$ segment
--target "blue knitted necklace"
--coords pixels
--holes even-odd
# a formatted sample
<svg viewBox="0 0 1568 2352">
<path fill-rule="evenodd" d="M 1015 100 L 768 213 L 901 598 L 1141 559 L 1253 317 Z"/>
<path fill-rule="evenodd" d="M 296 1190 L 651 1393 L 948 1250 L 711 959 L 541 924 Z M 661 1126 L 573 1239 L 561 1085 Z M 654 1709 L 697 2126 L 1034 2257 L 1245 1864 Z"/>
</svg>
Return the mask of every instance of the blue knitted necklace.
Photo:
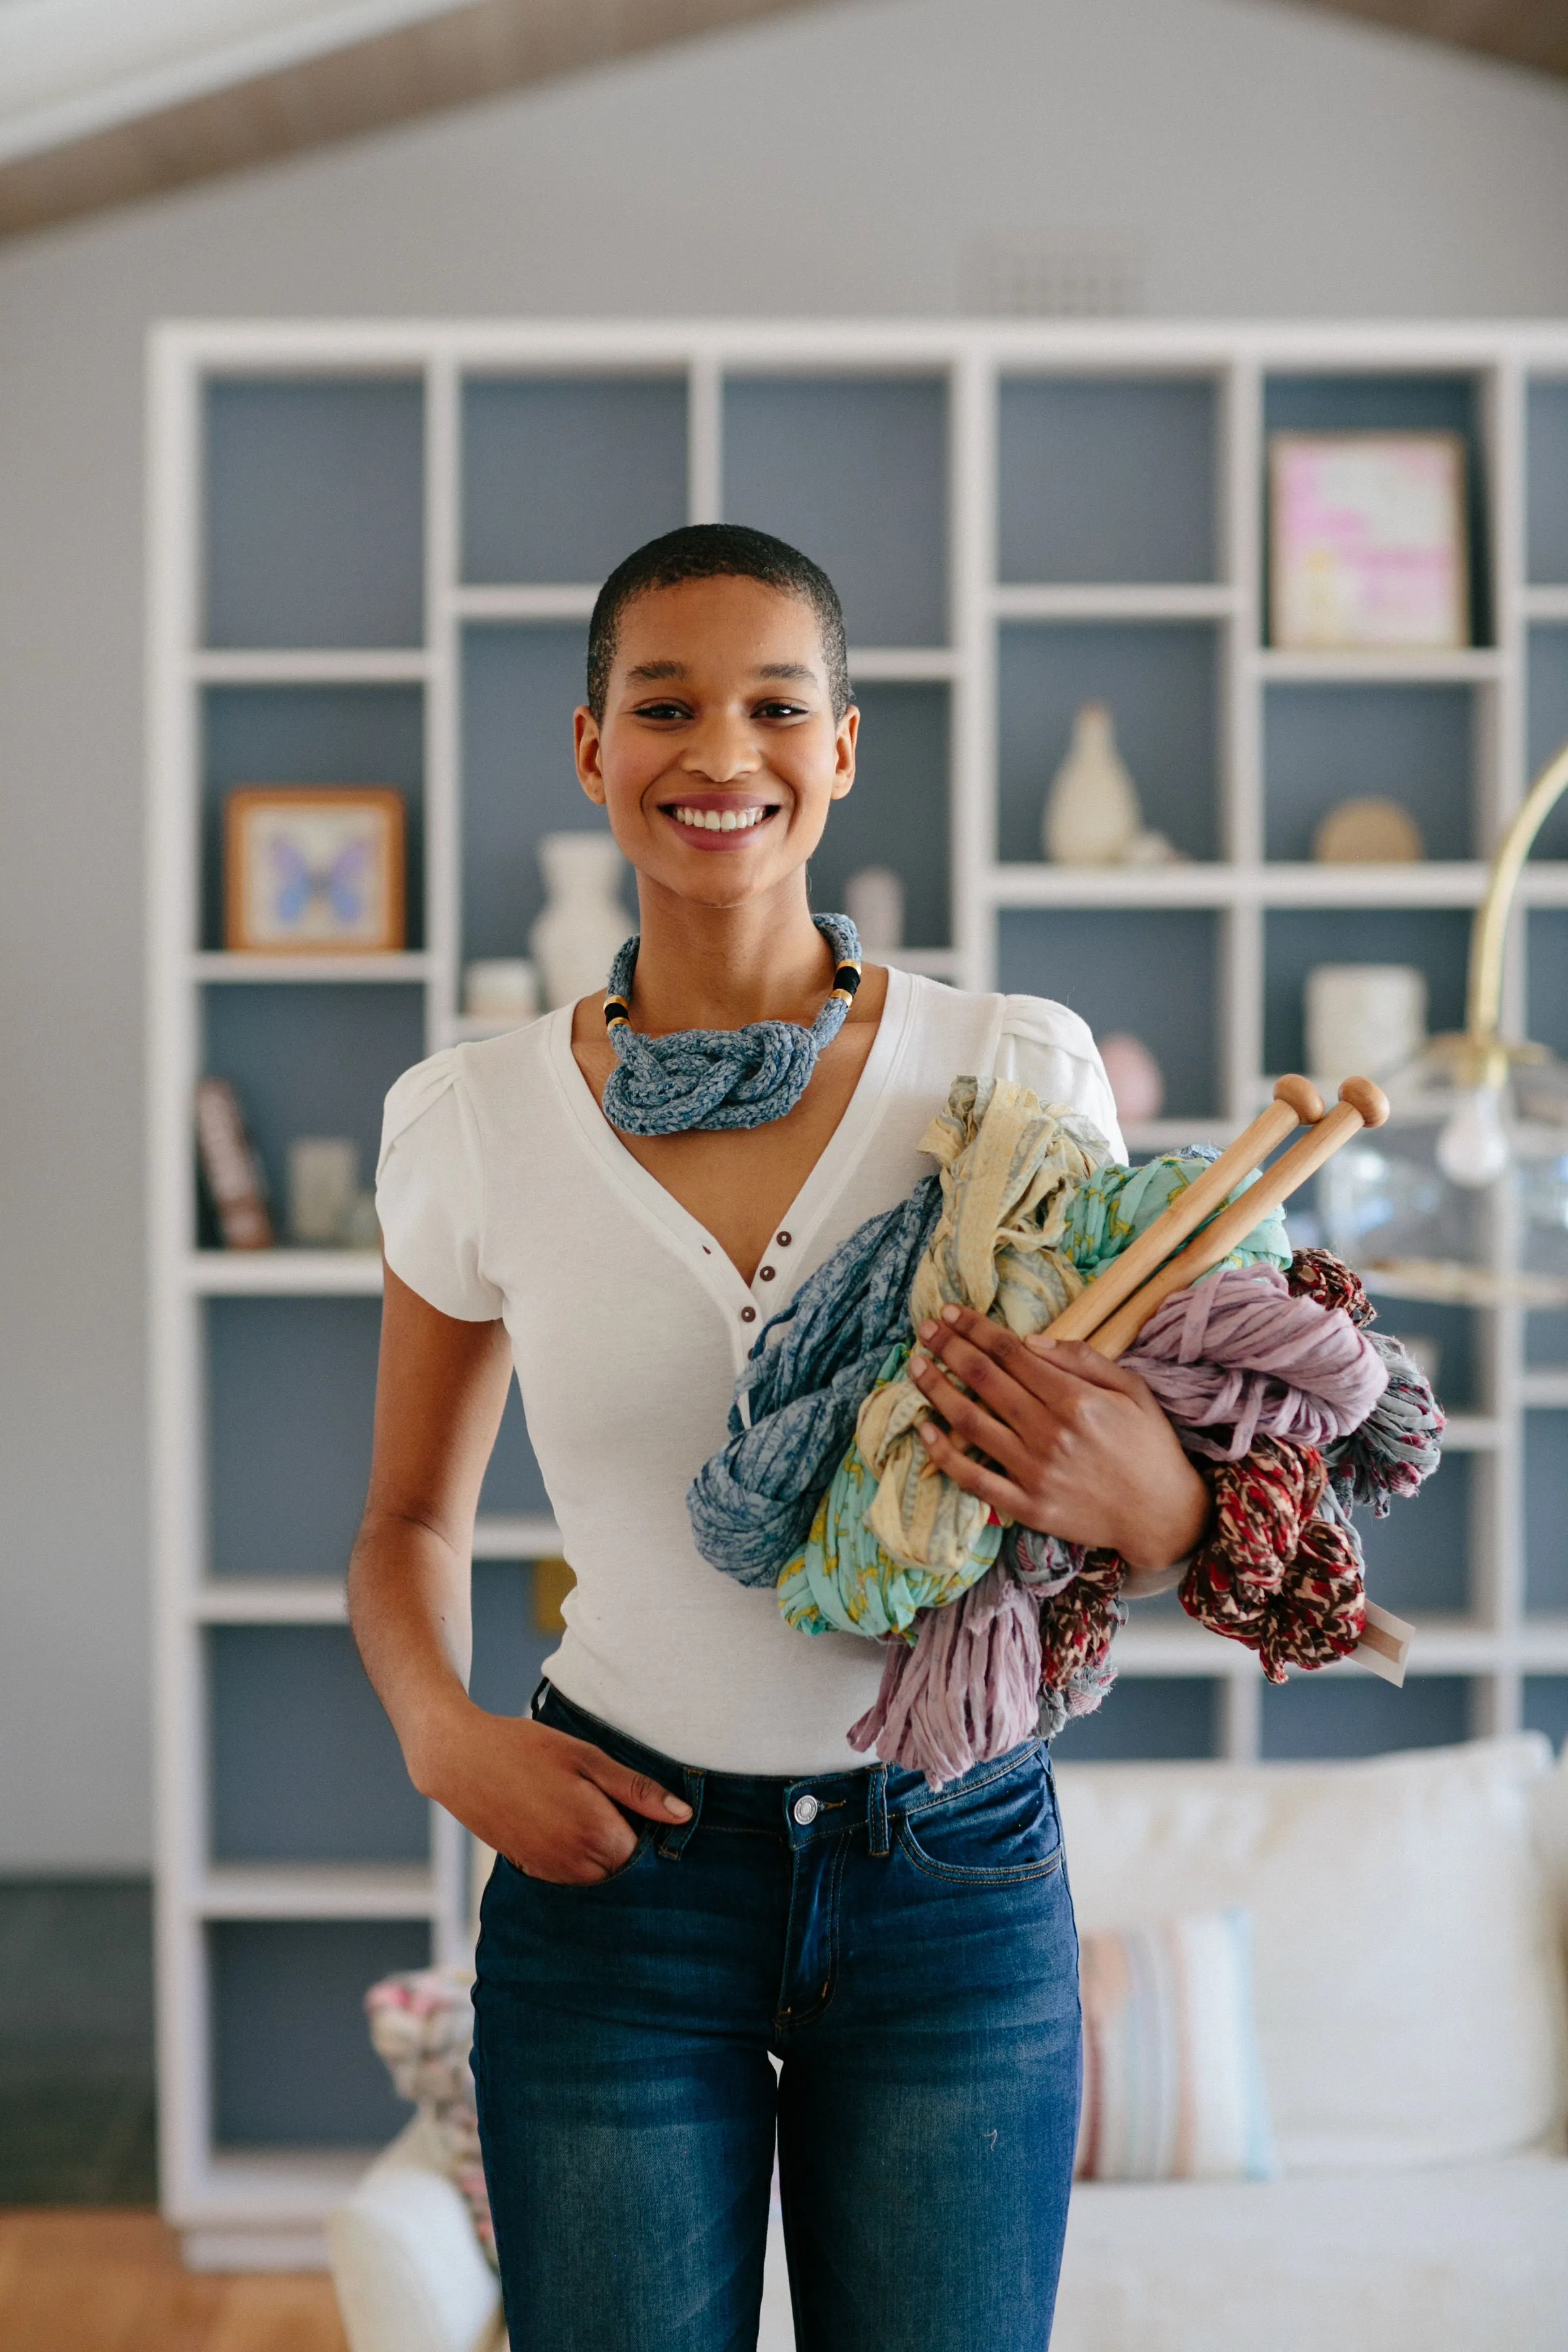
<svg viewBox="0 0 1568 2352">
<path fill-rule="evenodd" d="M 606 1119 L 623 1132 L 654 1137 L 694 1130 L 751 1129 L 783 1118 L 796 1105 L 808 1085 L 819 1055 L 838 1034 L 860 982 L 860 947 L 855 924 L 843 914 L 822 914 L 813 919 L 835 953 L 833 989 L 809 1031 L 795 1023 L 768 1020 L 733 1030 L 689 1030 L 660 1037 L 641 1036 L 629 1024 L 630 992 L 641 935 L 633 935 L 618 951 L 608 976 L 605 1014 L 617 1065 L 605 1087 L 602 1104 Z"/>
</svg>

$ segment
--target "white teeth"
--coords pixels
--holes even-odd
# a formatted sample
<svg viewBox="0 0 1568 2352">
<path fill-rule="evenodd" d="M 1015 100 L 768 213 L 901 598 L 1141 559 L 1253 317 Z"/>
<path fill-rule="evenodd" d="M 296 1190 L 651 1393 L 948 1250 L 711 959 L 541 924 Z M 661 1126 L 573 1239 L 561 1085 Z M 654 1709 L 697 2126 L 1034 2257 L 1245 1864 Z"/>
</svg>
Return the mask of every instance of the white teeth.
<svg viewBox="0 0 1568 2352">
<path fill-rule="evenodd" d="M 756 807 L 742 811 L 706 809 L 678 806 L 671 812 L 678 822 L 694 829 L 730 831 L 750 829 L 760 824 L 769 812 L 765 808 Z"/>
</svg>

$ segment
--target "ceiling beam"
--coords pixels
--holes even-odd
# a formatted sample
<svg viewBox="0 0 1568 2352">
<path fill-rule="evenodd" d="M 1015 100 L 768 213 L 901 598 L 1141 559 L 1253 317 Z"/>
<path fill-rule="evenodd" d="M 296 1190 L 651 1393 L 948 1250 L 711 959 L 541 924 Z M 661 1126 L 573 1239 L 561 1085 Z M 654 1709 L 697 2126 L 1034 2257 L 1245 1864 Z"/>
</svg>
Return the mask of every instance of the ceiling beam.
<svg viewBox="0 0 1568 2352">
<path fill-rule="evenodd" d="M 1568 76 L 1568 0 L 1311 0 L 1314 5 L 1554 75 Z"/>
<path fill-rule="evenodd" d="M 774 14 L 824 5 L 826 0 L 474 0 L 467 5 L 0 166 L 0 236 L 9 236 L 268 162 L 452 106 Z"/>
</svg>

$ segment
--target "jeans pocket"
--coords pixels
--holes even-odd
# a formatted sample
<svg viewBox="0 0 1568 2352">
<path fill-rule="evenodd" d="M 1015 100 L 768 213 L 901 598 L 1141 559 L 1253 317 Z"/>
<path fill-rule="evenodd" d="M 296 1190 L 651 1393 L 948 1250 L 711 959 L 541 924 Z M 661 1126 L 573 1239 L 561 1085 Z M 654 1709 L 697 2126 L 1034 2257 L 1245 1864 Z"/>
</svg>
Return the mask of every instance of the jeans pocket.
<svg viewBox="0 0 1568 2352">
<path fill-rule="evenodd" d="M 635 1847 L 623 1862 L 599 1878 L 587 1881 L 554 1881 L 526 1872 L 501 1854 L 500 1860 L 517 1880 L 529 1886 L 546 1887 L 558 1894 L 591 1896 L 626 1878 L 636 1867 L 651 1847 L 655 1832 L 654 1824 L 645 1822 L 638 1829 Z"/>
<path fill-rule="evenodd" d="M 1045 1876 L 1060 1868 L 1062 1857 L 1059 1819 L 1048 1764 L 1043 1747 L 1036 1743 L 1020 1758 L 979 1769 L 948 1792 L 907 1811 L 900 1820 L 897 1835 L 900 1847 L 916 1868 L 952 1884 L 976 1887 L 1005 1886 Z"/>
</svg>

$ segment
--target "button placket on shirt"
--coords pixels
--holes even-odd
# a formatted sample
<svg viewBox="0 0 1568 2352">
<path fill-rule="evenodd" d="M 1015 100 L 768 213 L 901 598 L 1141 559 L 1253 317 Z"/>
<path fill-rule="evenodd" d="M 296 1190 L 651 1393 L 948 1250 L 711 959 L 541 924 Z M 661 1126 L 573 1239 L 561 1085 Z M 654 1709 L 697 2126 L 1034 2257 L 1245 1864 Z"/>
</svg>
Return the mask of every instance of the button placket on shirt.
<svg viewBox="0 0 1568 2352">
<path fill-rule="evenodd" d="M 770 1283 L 777 1277 L 778 1268 L 771 1263 L 763 1263 L 759 1267 L 754 1280 L 764 1283 Z M 792 1244 L 793 1235 L 787 1229 L 778 1231 L 774 1238 L 776 1247 L 786 1248 Z M 742 1311 L 742 1320 L 752 1320 L 755 1310 Z"/>
</svg>

